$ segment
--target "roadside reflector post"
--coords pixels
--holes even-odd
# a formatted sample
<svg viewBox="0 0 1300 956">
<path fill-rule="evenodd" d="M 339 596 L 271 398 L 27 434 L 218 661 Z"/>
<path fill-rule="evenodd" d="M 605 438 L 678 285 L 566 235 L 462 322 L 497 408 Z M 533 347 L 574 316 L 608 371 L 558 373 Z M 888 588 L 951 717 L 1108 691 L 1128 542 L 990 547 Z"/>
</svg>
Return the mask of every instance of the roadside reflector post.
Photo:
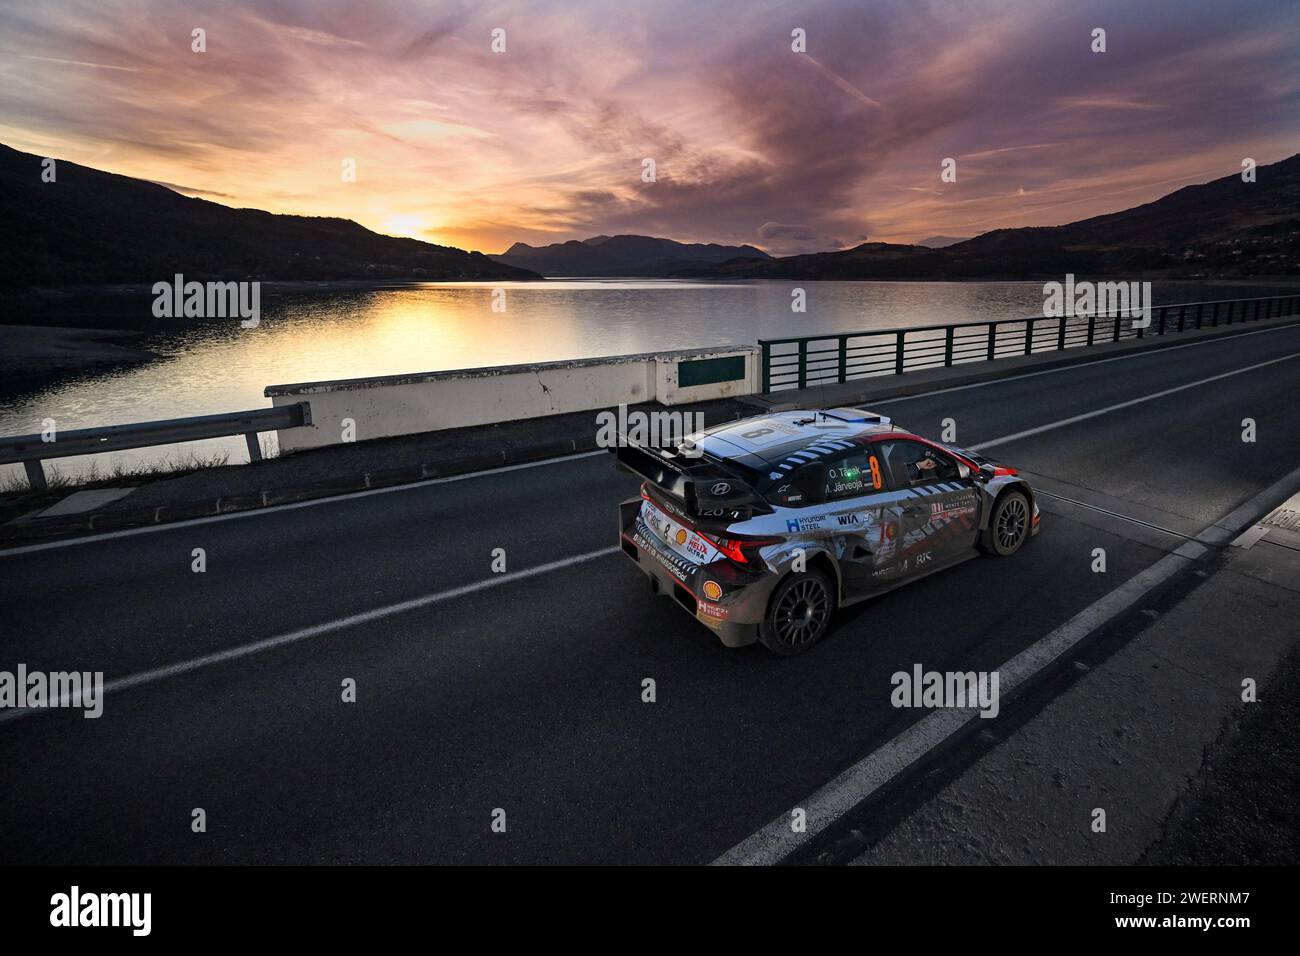
<svg viewBox="0 0 1300 956">
<path fill-rule="evenodd" d="M 258 433 L 255 432 L 245 433 L 245 437 L 249 453 L 250 462 L 254 462 L 262 460 L 262 456 L 260 446 L 258 439 Z"/>
<path fill-rule="evenodd" d="M 798 343 L 798 355 L 797 380 L 798 388 L 803 389 L 807 387 L 807 339 L 801 339 Z"/>
<path fill-rule="evenodd" d="M 46 490 L 48 486 L 41 461 L 39 460 L 28 460 L 23 463 L 26 475 L 32 490 Z"/>
<path fill-rule="evenodd" d="M 1088 318 L 1086 343 L 1089 347 L 1093 345 L 1095 338 L 1095 313 L 1090 311 Z"/>
<path fill-rule="evenodd" d="M 1035 320 L 1033 317 L 1026 319 L 1025 344 L 1025 355 L 1031 354 L 1035 327 Z"/>
<path fill-rule="evenodd" d="M 995 358 L 996 350 L 996 343 L 998 322 L 990 322 L 988 330 L 987 355 L 987 360 L 991 361 Z"/>
<path fill-rule="evenodd" d="M 954 333 L 954 327 L 950 324 L 945 331 L 945 367 L 951 367 L 953 363 Z"/>
<path fill-rule="evenodd" d="M 1066 346 L 1066 318 L 1063 311 L 1058 324 L 1057 349 L 1064 350 Z"/>
<path fill-rule="evenodd" d="M 905 330 L 899 330 L 896 334 L 896 351 L 895 374 L 903 374 L 904 367 Z"/>
</svg>

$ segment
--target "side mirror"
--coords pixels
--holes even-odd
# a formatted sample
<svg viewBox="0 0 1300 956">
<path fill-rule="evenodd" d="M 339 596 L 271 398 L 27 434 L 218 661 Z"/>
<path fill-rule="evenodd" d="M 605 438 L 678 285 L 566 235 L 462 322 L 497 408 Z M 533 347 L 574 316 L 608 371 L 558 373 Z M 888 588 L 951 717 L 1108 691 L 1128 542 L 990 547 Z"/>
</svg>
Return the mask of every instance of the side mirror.
<svg viewBox="0 0 1300 956">
<path fill-rule="evenodd" d="M 975 477 L 977 481 L 987 482 L 996 477 L 996 469 L 994 465 L 990 464 L 985 464 L 980 467 L 979 471 Z"/>
<path fill-rule="evenodd" d="M 957 466 L 959 478 L 964 479 L 969 479 L 971 476 L 971 469 L 965 464 L 961 462 L 958 462 Z"/>
</svg>

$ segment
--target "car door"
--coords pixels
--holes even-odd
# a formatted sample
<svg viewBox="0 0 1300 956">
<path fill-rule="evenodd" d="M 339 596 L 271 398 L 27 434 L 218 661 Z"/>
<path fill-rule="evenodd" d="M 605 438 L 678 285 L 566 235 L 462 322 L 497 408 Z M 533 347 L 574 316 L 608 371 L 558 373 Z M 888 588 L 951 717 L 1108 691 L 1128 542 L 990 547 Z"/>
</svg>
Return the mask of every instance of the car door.
<svg viewBox="0 0 1300 956">
<path fill-rule="evenodd" d="M 970 475 L 963 476 L 963 468 L 953 456 L 927 443 L 908 439 L 885 439 L 875 443 L 877 455 L 892 487 L 898 492 L 899 537 L 896 572 L 899 577 L 923 573 L 935 565 L 946 562 L 966 553 L 974 546 L 978 532 L 979 494 Z"/>
<path fill-rule="evenodd" d="M 833 531 L 832 540 L 840 565 L 846 599 L 878 589 L 896 576 L 897 496 L 890 488 L 874 450 L 869 446 L 846 451 L 826 461 L 823 500 L 828 525 Z"/>
</svg>

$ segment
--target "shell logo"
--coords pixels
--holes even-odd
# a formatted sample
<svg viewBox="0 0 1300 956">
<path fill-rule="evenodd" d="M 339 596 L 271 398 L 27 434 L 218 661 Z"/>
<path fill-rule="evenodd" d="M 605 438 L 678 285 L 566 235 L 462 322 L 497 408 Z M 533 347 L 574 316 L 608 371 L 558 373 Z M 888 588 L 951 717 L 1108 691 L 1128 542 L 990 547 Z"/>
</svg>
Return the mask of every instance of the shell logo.
<svg viewBox="0 0 1300 956">
<path fill-rule="evenodd" d="M 718 583 L 710 580 L 705 582 L 702 589 L 705 596 L 711 600 L 718 600 L 722 595 L 722 589 Z"/>
<path fill-rule="evenodd" d="M 687 532 L 683 529 L 679 529 L 676 534 L 675 539 L 677 544 L 682 545 L 686 543 L 688 537 Z"/>
</svg>

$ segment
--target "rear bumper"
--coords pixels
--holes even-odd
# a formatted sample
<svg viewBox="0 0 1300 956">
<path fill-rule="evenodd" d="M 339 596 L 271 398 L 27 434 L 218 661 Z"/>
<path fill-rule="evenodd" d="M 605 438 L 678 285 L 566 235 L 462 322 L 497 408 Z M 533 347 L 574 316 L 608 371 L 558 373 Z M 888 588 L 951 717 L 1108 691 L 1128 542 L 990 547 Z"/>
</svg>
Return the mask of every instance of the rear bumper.
<svg viewBox="0 0 1300 956">
<path fill-rule="evenodd" d="M 739 647 L 754 643 L 758 638 L 758 629 L 766 611 L 768 599 L 778 578 L 769 571 L 745 572 L 725 559 L 703 566 L 695 565 L 661 545 L 653 533 L 640 519 L 641 498 L 620 503 L 620 543 L 623 551 L 649 579 L 655 593 L 672 599 L 698 621 L 707 627 L 728 647 Z M 720 591 L 719 597 L 712 600 L 705 596 L 706 589 Z"/>
</svg>

